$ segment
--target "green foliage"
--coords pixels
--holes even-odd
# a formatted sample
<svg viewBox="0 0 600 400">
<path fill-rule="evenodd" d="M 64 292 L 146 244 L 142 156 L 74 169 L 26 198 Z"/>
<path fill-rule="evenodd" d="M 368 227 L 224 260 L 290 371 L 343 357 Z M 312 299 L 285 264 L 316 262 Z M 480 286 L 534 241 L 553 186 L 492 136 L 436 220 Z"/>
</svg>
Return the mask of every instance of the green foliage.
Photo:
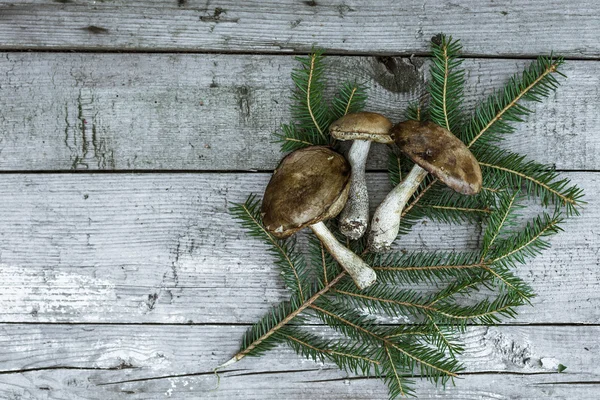
<svg viewBox="0 0 600 400">
<path fill-rule="evenodd" d="M 331 113 L 323 98 L 323 93 L 325 88 L 324 73 L 325 67 L 323 60 L 322 52 L 318 50 L 312 53 L 309 57 L 295 57 L 302 66 L 292 71 L 292 79 L 296 87 L 292 99 L 291 114 L 297 125 L 301 129 L 305 131 L 313 131 L 319 136 L 322 141 L 320 144 L 325 144 L 329 142 L 326 129 L 331 121 Z"/>
<path fill-rule="evenodd" d="M 524 117 L 533 112 L 519 102 L 523 100 L 540 101 L 558 87 L 559 83 L 553 73 L 561 74 L 558 70 L 564 61 L 562 57 L 555 58 L 551 57 L 540 57 L 534 62 L 520 75 L 513 76 L 503 89 L 492 95 L 480 106 L 476 110 L 471 118 L 461 129 L 453 133 L 457 134 L 470 147 L 477 143 L 476 147 L 501 140 L 504 135 L 514 132 L 514 127 L 509 123 L 514 122 L 522 122 Z"/>
<path fill-rule="evenodd" d="M 325 81 L 324 77 L 325 69 L 324 58 L 322 52 L 317 50 L 307 57 L 295 57 L 301 66 L 293 70 L 292 77 L 295 87 L 291 104 L 292 123 L 281 125 L 281 132 L 274 133 L 275 142 L 280 143 L 282 152 L 288 152 L 312 145 L 328 145 L 333 142 L 328 130 L 331 123 L 347 113 L 362 111 L 367 97 L 365 85 L 355 82 L 347 82 L 342 85 L 329 106 L 323 97 L 323 93 L 325 89 Z"/>
<path fill-rule="evenodd" d="M 281 129 L 281 133 L 274 133 L 275 141 L 281 143 L 281 148 L 282 152 L 289 152 L 312 145 L 327 144 L 315 129 L 307 130 L 303 130 L 294 124 L 282 124 Z"/>
<path fill-rule="evenodd" d="M 406 120 L 412 120 L 419 121 L 428 119 L 427 111 L 424 109 L 423 105 L 418 102 L 410 102 L 407 107 L 404 114 Z"/>
<path fill-rule="evenodd" d="M 266 230 L 263 225 L 260 210 L 260 203 L 255 196 L 250 196 L 245 203 L 232 205 L 230 211 L 232 215 L 242 222 L 242 225 L 250 236 L 258 238 L 268 246 L 268 250 L 275 258 L 275 264 L 280 268 L 283 279 L 287 287 L 302 301 L 307 299 L 306 295 L 309 292 L 310 280 L 309 272 L 307 267 L 305 257 L 294 249 L 296 246 L 294 238 L 283 240 L 277 239 Z"/>
<path fill-rule="evenodd" d="M 366 90 L 367 89 L 365 85 L 355 82 L 345 82 L 341 87 L 337 95 L 333 98 L 331 107 L 332 117 L 332 121 L 334 121 L 349 113 L 353 113 L 361 111 L 365 107 L 365 103 L 367 99 Z"/>
<path fill-rule="evenodd" d="M 339 265 L 327 250 L 320 240 L 313 234 L 309 234 L 309 240 L 308 247 L 310 258 L 310 263 L 313 270 L 313 274 L 316 278 L 320 289 L 324 288 L 332 280 L 342 271 Z"/>
<path fill-rule="evenodd" d="M 424 283 L 435 283 L 439 281 L 448 281 L 460 279 L 471 279 L 480 267 L 481 263 L 479 252 L 457 252 L 447 253 L 435 252 L 405 252 L 371 253 L 366 255 L 364 259 L 377 273 L 379 282 L 394 285 L 407 285 Z"/>
<path fill-rule="evenodd" d="M 557 368 L 558 373 L 561 373 L 563 372 L 568 368 L 562 364 L 559 364 Z"/>
<path fill-rule="evenodd" d="M 403 160 L 401 156 L 394 150 L 390 149 L 388 152 L 388 176 L 392 187 L 396 186 L 401 182 L 403 174 Z"/>
<path fill-rule="evenodd" d="M 550 244 L 543 239 L 557 233 L 562 230 L 559 225 L 563 219 L 560 212 L 556 211 L 552 216 L 546 213 L 537 216 L 531 221 L 521 230 L 517 230 L 503 239 L 497 241 L 495 245 L 487 255 L 493 258 L 494 263 L 499 263 L 508 267 L 512 267 L 516 263 L 526 264 L 526 258 L 532 258 L 540 254 L 542 250 L 549 248 Z"/>
<path fill-rule="evenodd" d="M 553 204 L 559 206 L 564 206 L 567 216 L 578 214 L 578 207 L 582 205 L 583 191 L 565 178 L 560 179 L 559 174 L 549 167 L 533 161 L 526 161 L 526 157 L 518 154 L 507 151 L 492 145 L 474 149 L 474 154 L 479 161 L 482 171 L 484 186 L 496 189 L 522 190 L 528 197 L 538 197 L 542 205 L 547 206 Z"/>
<path fill-rule="evenodd" d="M 531 112 L 520 103 L 524 100 L 539 101 L 558 86 L 554 75 L 563 59 L 539 58 L 522 75 L 513 77 L 503 90 L 493 95 L 478 108 L 469 120 L 462 113 L 464 71 L 460 69 L 460 42 L 439 34 L 433 42 L 428 107 L 414 102 L 405 112 L 407 119 L 430 120 L 449 129 L 469 146 L 481 164 L 484 188 L 477 196 L 463 196 L 449 190 L 430 175 L 425 178 L 404 209 L 401 224 L 401 234 L 410 232 L 414 224 L 425 217 L 445 224 L 479 223 L 483 228 L 480 250 L 442 252 L 430 251 L 372 254 L 367 251 L 365 238 L 345 244 L 376 270 L 378 279 L 375 285 L 360 291 L 314 235 L 309 234 L 305 254 L 297 250 L 294 240 L 277 240 L 264 229 L 261 219 L 259 201 L 251 195 L 245 203 L 233 205 L 231 211 L 250 235 L 262 241 L 282 274 L 283 281 L 291 293 L 289 300 L 276 306 L 244 335 L 241 348 L 235 358 L 260 355 L 280 343 L 286 343 L 300 355 L 319 362 L 330 361 L 349 373 L 380 377 L 388 385 L 390 398 L 413 395 L 414 377 L 423 377 L 437 384 L 450 383 L 462 367 L 455 356 L 464 350 L 459 334 L 470 324 L 495 324 L 505 318 L 515 318 L 519 306 L 528 304 L 535 294 L 527 282 L 513 272 L 518 264 L 523 264 L 549 246 L 548 237 L 559 232 L 563 218 L 577 213 L 582 201 L 582 191 L 548 167 L 497 147 L 493 143 L 514 130 L 510 122 L 518 122 Z M 310 145 L 332 143 L 327 133 L 329 124 L 346 113 L 362 110 L 366 100 L 366 87 L 355 83 L 344 83 L 329 106 L 323 96 L 325 86 L 323 57 L 319 51 L 307 57 L 299 57 L 300 67 L 291 74 L 296 90 L 293 97 L 292 114 L 294 121 L 276 135 L 284 152 Z M 412 166 L 410 161 L 394 152 L 389 152 L 389 178 L 395 186 Z M 339 333 L 339 338 L 328 340 L 300 325 L 309 317 L 315 317 Z M 543 212 L 526 222 L 520 214 L 534 200 L 546 207 L 553 206 L 552 213 Z M 405 322 L 393 325 L 378 324 L 378 317 Z M 334 221 L 330 221 L 332 232 L 341 239 Z"/>
<path fill-rule="evenodd" d="M 459 131 L 462 117 L 460 109 L 463 101 L 464 70 L 459 68 L 463 60 L 458 58 L 462 48 L 460 42 L 444 35 L 438 34 L 432 41 L 431 49 L 432 53 L 432 63 L 430 69 L 430 81 L 428 86 L 430 98 L 429 116 L 430 120 L 456 134 Z"/>
<path fill-rule="evenodd" d="M 275 328 L 298 309 L 302 303 L 296 296 L 292 295 L 289 301 L 285 301 L 274 307 L 244 334 L 239 353 L 243 356 L 260 356 L 281 342 L 281 337 L 273 334 L 276 330 Z M 301 323 L 305 319 L 301 316 L 296 316 L 294 322 Z"/>
<path fill-rule="evenodd" d="M 285 326 L 274 334 L 285 341 L 299 354 L 307 358 L 322 362 L 326 360 L 332 361 L 341 369 L 347 372 L 358 374 L 368 375 L 372 373 L 377 373 L 379 362 L 376 358 L 374 353 L 374 349 L 368 345 L 337 340 L 326 340 L 316 335 L 304 331 L 298 327 Z"/>
</svg>

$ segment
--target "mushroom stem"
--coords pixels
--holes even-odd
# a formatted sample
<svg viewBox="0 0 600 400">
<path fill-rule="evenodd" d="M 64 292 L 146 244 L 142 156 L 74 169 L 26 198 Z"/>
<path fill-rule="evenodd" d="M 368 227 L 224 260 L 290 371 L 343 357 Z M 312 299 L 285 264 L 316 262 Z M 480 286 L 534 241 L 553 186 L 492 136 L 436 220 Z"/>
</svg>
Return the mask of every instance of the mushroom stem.
<svg viewBox="0 0 600 400">
<path fill-rule="evenodd" d="M 408 200 L 418 187 L 428 173 L 426 170 L 415 164 L 412 169 L 402 182 L 395 187 L 385 198 L 375 211 L 371 225 L 371 229 L 369 235 L 369 249 L 374 252 L 380 252 L 388 250 L 398 234 L 399 230 L 402 211 Z"/>
<path fill-rule="evenodd" d="M 341 244 L 329 230 L 323 222 L 319 222 L 309 226 L 310 227 L 330 253 L 347 272 L 354 281 L 357 287 L 362 290 L 373 284 L 376 279 L 376 272 L 357 255 Z"/>
<path fill-rule="evenodd" d="M 369 212 L 369 201 L 365 175 L 365 166 L 370 147 L 371 142 L 366 140 L 354 140 L 352 145 L 347 155 L 347 158 L 352 168 L 350 182 L 350 187 L 349 196 L 345 206 L 341 213 L 339 221 L 341 233 L 353 240 L 358 239 L 364 235 L 368 224 Z"/>
</svg>

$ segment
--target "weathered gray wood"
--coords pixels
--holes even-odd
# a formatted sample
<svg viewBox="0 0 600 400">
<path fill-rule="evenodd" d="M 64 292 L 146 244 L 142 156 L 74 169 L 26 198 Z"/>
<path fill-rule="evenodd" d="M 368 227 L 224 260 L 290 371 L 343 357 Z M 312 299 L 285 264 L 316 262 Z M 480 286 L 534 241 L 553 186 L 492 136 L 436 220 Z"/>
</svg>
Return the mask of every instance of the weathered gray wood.
<svg viewBox="0 0 600 400">
<path fill-rule="evenodd" d="M 267 173 L 243 174 L 1 174 L 0 200 L 0 322 L 64 322 L 253 323 L 274 304 L 287 297 L 278 273 L 261 242 L 248 238 L 226 209 L 234 202 L 243 202 L 249 193 L 262 193 L 269 178 Z M 600 217 L 600 203 L 596 197 L 600 183 L 600 173 L 570 173 L 564 174 L 586 190 L 588 203 L 581 216 L 564 223 L 565 232 L 551 238 L 552 248 L 516 272 L 532 284 L 538 295 L 533 301 L 534 307 L 523 307 L 516 321 L 522 323 L 600 323 L 600 285 L 598 221 Z M 419 225 L 397 245 L 408 250 L 428 249 L 456 250 L 477 248 L 479 228 L 471 226 L 460 227 L 428 223 Z M 375 172 L 368 177 L 374 208 L 389 189 L 385 174 Z"/>
<path fill-rule="evenodd" d="M 44 0 L 30 0 L 11 3 L 5 2 L 0 9 L 0 44 L 4 49 L 69 49 L 203 51 L 252 51 L 285 52 L 308 51 L 314 43 L 334 52 L 353 53 L 409 53 L 426 51 L 430 38 L 440 32 L 447 32 L 463 39 L 466 49 L 470 54 L 515 55 L 546 53 L 550 50 L 576 57 L 597 57 L 600 49 L 597 39 L 600 9 L 598 2 L 591 0 L 575 0 L 568 3 L 559 0 L 501 3 L 473 0 L 457 2 L 446 0 L 436 2 L 379 0 L 375 2 L 294 1 L 288 0 L 277 2 L 220 0 L 216 1 L 187 0 L 175 1 L 147 0 L 134 3 L 120 0 L 98 2 L 81 0 L 56 1 Z"/>
<path fill-rule="evenodd" d="M 319 400 L 326 399 L 351 400 L 389 399 L 387 388 L 379 379 L 348 379 L 339 373 L 320 369 L 314 369 L 302 372 L 284 371 L 271 374 L 247 375 L 243 373 L 228 380 L 223 379 L 217 391 L 215 375 L 174 377 L 140 382 L 125 382 L 121 384 L 96 387 L 90 380 L 106 378 L 109 374 L 105 372 L 87 371 L 45 371 L 28 373 L 21 376 L 0 376 L 0 394 L 10 399 L 79 400 L 106 400 L 137 399 L 142 400 L 168 398 L 195 400 L 199 399 L 238 400 Z M 571 383 L 568 375 L 561 374 L 524 376 L 520 375 L 501 375 L 493 374 L 466 375 L 463 379 L 456 379 L 456 386 L 436 387 L 427 382 L 417 381 L 416 392 L 419 399 L 446 399 L 477 400 L 485 399 L 514 400 L 567 399 L 596 400 L 598 391 L 597 376 L 579 375 L 581 380 Z M 112 377 L 123 376 L 123 373 L 113 373 Z"/>
<path fill-rule="evenodd" d="M 289 121 L 290 71 L 299 64 L 287 56 L 120 54 L 6 53 L 0 58 L 0 71 L 5 71 L 0 83 L 0 170 L 134 169 L 263 170 L 274 168 L 280 158 L 279 145 L 272 143 L 271 133 Z M 555 95 L 532 108 L 538 110 L 505 145 L 561 169 L 600 169 L 600 139 L 596 132 L 600 122 L 600 62 L 570 61 L 564 68 L 569 77 Z M 331 57 L 329 77 L 333 89 L 344 81 L 356 79 L 370 85 L 368 108 L 386 114 L 395 121 L 399 121 L 408 102 L 418 97 L 419 83 L 428 72 L 421 59 L 396 59 L 382 63 L 375 58 L 353 57 Z M 525 60 L 478 60 L 466 60 L 464 64 L 467 71 L 467 108 L 471 108 L 529 62 Z M 385 169 L 387 157 L 384 145 L 373 147 L 368 168 Z"/>
<path fill-rule="evenodd" d="M 303 399 L 342 398 L 363 399 L 386 398 L 387 389 L 380 380 L 348 376 L 330 363 L 316 363 L 299 357 L 283 345 L 258 358 L 247 358 L 221 372 L 221 382 L 218 390 L 214 390 L 217 380 L 210 370 L 237 351 L 245 326 L 202 326 L 24 325 L 0 325 L 0 333 L 4 339 L 0 356 L 0 398 L 93 399 L 149 398 L 272 399 L 278 398 Z M 449 386 L 445 391 L 424 381 L 417 385 L 419 398 L 438 398 L 442 396 L 465 399 L 498 398 L 538 399 L 547 397 L 589 399 L 598 389 L 600 348 L 597 340 L 600 330 L 597 326 L 538 326 L 534 327 L 470 327 L 463 336 L 466 350 L 461 359 L 467 369 L 456 382 L 456 387 Z M 556 374 L 559 362 L 568 367 L 564 374 Z M 326 334 L 321 327 L 314 332 Z"/>
</svg>

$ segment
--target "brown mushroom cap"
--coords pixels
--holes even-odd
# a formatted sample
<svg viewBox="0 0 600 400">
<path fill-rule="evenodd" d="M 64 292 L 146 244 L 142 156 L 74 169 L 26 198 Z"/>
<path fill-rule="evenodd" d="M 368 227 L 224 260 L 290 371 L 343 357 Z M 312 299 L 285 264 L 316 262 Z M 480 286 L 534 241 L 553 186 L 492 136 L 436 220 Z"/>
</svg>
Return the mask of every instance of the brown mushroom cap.
<svg viewBox="0 0 600 400">
<path fill-rule="evenodd" d="M 347 114 L 334 122 L 330 126 L 330 133 L 334 138 L 342 141 L 347 140 L 368 140 L 381 143 L 393 143 L 393 140 L 389 137 L 389 132 L 392 127 L 392 123 L 384 116 L 380 114 L 371 112 L 359 112 L 355 113 Z"/>
<path fill-rule="evenodd" d="M 319 146 L 312 146 L 295 151 L 284 158 L 278 166 L 266 188 L 262 204 L 263 223 L 268 231 L 278 238 L 285 238 L 307 226 L 336 216 L 342 209 L 348 197 L 351 167 L 343 156 L 327 147 Z"/>
<path fill-rule="evenodd" d="M 434 175 L 452 189 L 466 195 L 472 195 L 477 193 L 481 190 L 482 182 L 481 170 L 478 162 L 468 148 L 448 130 L 431 122 L 405 121 L 394 126 L 390 133 L 402 152 L 423 168 Z"/>
</svg>

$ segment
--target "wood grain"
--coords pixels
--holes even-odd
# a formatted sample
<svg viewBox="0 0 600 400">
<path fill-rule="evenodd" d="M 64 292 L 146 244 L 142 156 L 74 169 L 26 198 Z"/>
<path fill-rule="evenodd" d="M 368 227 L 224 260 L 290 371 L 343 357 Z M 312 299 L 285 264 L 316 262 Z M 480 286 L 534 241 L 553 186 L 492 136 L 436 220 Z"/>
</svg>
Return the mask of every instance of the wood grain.
<svg viewBox="0 0 600 400">
<path fill-rule="evenodd" d="M 387 398 L 387 389 L 381 380 L 346 375 L 330 363 L 317 363 L 301 358 L 284 344 L 258 358 L 246 358 L 220 373 L 221 381 L 218 390 L 213 390 L 218 382 L 211 370 L 235 353 L 246 326 L 155 326 L 119 325 L 17 325 L 0 325 L 2 344 L 0 355 L 0 398 L 86 399 L 142 399 L 167 397 L 190 399 L 273 399 L 277 398 L 304 399 L 343 398 L 364 399 Z M 470 327 L 462 336 L 466 351 L 460 358 L 467 368 L 454 386 L 450 385 L 444 390 L 424 381 L 417 384 L 419 398 L 438 398 L 442 396 L 465 399 L 496 398 L 538 399 L 547 397 L 589 399 L 597 392 L 600 375 L 600 348 L 597 340 L 600 330 L 599 326 L 521 327 Z M 316 334 L 332 335 L 320 327 L 311 330 Z M 561 374 L 556 373 L 559 364 L 567 365 L 567 370 Z"/>
<path fill-rule="evenodd" d="M 344 81 L 355 79 L 370 86 L 368 108 L 399 121 L 408 102 L 418 97 L 427 78 L 428 59 L 391 57 L 427 54 L 430 38 L 441 31 L 462 39 L 466 56 L 466 106 L 469 110 L 526 65 L 533 56 L 554 51 L 570 58 L 563 71 L 569 76 L 555 95 L 532 107 L 536 112 L 503 145 L 562 170 L 588 171 L 564 174 L 586 190 L 588 203 L 581 216 L 567 221 L 564 232 L 550 239 L 552 247 L 517 271 L 538 293 L 531 307 L 522 307 L 518 317 L 497 327 L 470 326 L 463 336 L 467 351 L 461 358 L 467 368 L 455 387 L 437 388 L 424 381 L 416 384 L 421 399 L 597 399 L 600 388 L 600 238 L 598 233 L 600 173 L 600 140 L 598 136 L 600 97 L 600 3 L 591 0 L 506 2 L 457 1 L 343 1 L 123 0 L 28 0 L 0 3 L 0 179 L 0 399 L 88 400 L 145 399 L 387 399 L 387 388 L 380 380 L 348 376 L 329 363 L 321 364 L 301 359 L 283 345 L 257 359 L 247 358 L 223 372 L 219 389 L 211 368 L 232 357 L 246 328 L 288 295 L 264 245 L 246 236 L 227 211 L 231 204 L 263 191 L 270 174 L 240 172 L 273 170 L 281 155 L 270 134 L 289 119 L 290 71 L 298 65 L 290 54 L 308 53 L 314 44 L 337 56 L 328 58 L 328 96 Z M 478 248 L 481 226 L 444 226 L 425 221 L 396 244 L 398 249 L 454 250 Z M 385 174 L 369 174 L 373 208 L 389 189 Z M 374 146 L 368 168 L 383 171 L 387 163 L 385 146 Z M 75 171 L 146 171 L 151 173 L 71 174 Z M 311 325 L 304 328 L 327 337 L 336 336 L 322 326 Z M 560 362 L 568 367 L 564 374 L 555 373 Z"/>
<path fill-rule="evenodd" d="M 436 2 L 379 0 L 372 2 L 348 1 L 298 1 L 288 0 L 275 2 L 222 0 L 207 2 L 199 0 L 168 1 L 146 0 L 133 3 L 121 0 L 94 1 L 80 0 L 56 1 L 42 0 L 4 2 L 0 9 L 0 42 L 3 49 L 38 49 L 160 51 L 271 52 L 284 53 L 309 51 L 313 43 L 335 53 L 370 54 L 407 54 L 426 51 L 429 39 L 442 31 L 463 39 L 467 53 L 500 56 L 517 56 L 546 53 L 551 50 L 573 57 L 598 57 L 600 46 L 597 40 L 599 26 L 600 5 L 594 0 L 574 0 L 567 3 L 560 0 L 497 3 L 472 0 L 457 2 L 446 0 Z"/>
<path fill-rule="evenodd" d="M 262 193 L 270 175 L 265 173 L 201 174 L 3 174 L 0 194 L 0 322 L 253 323 L 273 305 L 287 297 L 278 272 L 262 243 L 248 237 L 227 211 L 233 202 L 243 202 L 250 193 Z M 580 216 L 566 222 L 562 233 L 550 239 L 551 248 L 517 271 L 538 292 L 532 307 L 521 307 L 517 323 L 600 323 L 600 277 L 597 221 L 600 217 L 600 204 L 594 194 L 598 192 L 600 177 L 598 173 L 567 173 L 569 178 L 586 190 L 588 203 Z M 457 250 L 478 248 L 480 226 L 454 226 L 424 222 L 417 225 L 412 233 L 398 242 L 398 248 L 409 250 Z M 371 173 L 368 177 L 373 209 L 390 189 L 385 174 Z M 532 217 L 533 207 L 523 217 Z"/>
<path fill-rule="evenodd" d="M 0 70 L 5 72 L 0 84 L 0 170 L 181 170 L 269 170 L 275 167 L 281 156 L 271 134 L 289 120 L 290 71 L 299 64 L 287 56 L 146 54 L 12 53 L 4 53 L 0 58 Z M 536 112 L 506 141 L 505 146 L 560 169 L 596 170 L 600 168 L 600 140 L 596 132 L 600 122 L 600 63 L 585 61 L 571 61 L 563 68 L 568 77 L 556 93 L 541 103 L 531 105 Z M 370 87 L 368 109 L 384 113 L 395 121 L 401 120 L 407 103 L 417 98 L 428 68 L 423 59 L 381 59 L 365 57 L 330 57 L 328 71 L 329 93 L 349 79 L 364 82 Z M 470 109 L 528 64 L 528 60 L 499 60 L 477 59 L 464 62 L 467 73 L 466 109 Z M 384 145 L 375 145 L 371 153 L 369 169 L 386 169 L 387 155 Z"/>
</svg>

